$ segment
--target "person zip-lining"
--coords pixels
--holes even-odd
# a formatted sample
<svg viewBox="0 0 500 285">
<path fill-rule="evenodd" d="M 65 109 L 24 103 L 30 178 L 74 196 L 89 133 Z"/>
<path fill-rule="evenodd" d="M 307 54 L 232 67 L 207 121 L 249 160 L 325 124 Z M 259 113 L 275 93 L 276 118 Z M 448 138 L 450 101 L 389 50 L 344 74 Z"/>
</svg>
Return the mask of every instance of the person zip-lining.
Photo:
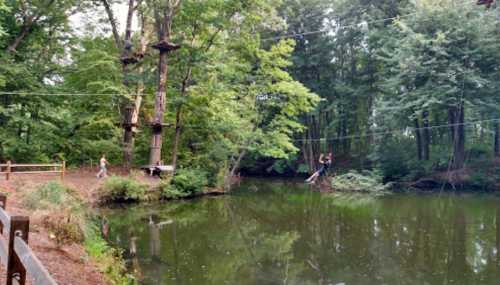
<svg viewBox="0 0 500 285">
<path fill-rule="evenodd" d="M 318 177 L 325 175 L 330 166 L 331 166 L 333 157 L 332 153 L 330 152 L 325 158 L 323 154 L 320 154 L 319 161 L 320 165 L 321 165 L 319 169 L 308 178 L 305 182 L 308 183 L 315 183 Z"/>
<path fill-rule="evenodd" d="M 96 176 L 98 177 L 96 178 L 107 177 L 107 170 L 106 166 L 109 164 L 105 157 L 105 155 L 103 154 L 100 160 L 99 166 L 100 168 L 100 170 Z"/>
</svg>

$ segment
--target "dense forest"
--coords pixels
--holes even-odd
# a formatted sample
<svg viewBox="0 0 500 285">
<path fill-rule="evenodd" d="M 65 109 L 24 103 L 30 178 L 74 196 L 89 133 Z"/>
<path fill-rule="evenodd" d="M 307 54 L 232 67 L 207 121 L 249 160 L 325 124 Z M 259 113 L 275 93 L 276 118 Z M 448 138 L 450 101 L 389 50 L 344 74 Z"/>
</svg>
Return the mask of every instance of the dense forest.
<svg viewBox="0 0 500 285">
<path fill-rule="evenodd" d="M 492 1 L 440 0 L 397 1 L 389 0 L 204 0 L 0 0 L 0 161 L 39 162 L 66 160 L 70 166 L 90 165 L 104 153 L 112 164 L 129 168 L 162 162 L 196 177 L 205 177 L 208 185 L 219 185 L 236 173 L 285 175 L 307 173 L 316 168 L 319 154 L 333 151 L 335 172 L 351 170 L 377 170 L 385 180 L 416 180 L 432 173 L 467 170 L 480 183 L 492 183 L 497 171 L 495 160 L 500 154 L 499 68 L 500 56 L 500 11 Z"/>
</svg>

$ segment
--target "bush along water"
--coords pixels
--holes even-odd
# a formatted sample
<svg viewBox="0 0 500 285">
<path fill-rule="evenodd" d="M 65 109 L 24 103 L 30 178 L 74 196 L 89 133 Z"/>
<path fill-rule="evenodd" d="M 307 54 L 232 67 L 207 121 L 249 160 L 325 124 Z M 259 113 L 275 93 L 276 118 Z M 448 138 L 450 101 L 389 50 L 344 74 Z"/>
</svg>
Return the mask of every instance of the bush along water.
<svg viewBox="0 0 500 285">
<path fill-rule="evenodd" d="M 99 268 L 105 275 L 110 283 L 120 285 L 137 284 L 132 275 L 126 274 L 126 269 L 124 260 L 122 259 L 121 252 L 107 245 L 106 241 L 102 238 L 96 217 L 89 206 L 82 201 L 71 189 L 57 182 L 49 182 L 25 194 L 23 198 L 23 204 L 30 210 L 34 212 L 32 215 L 35 219 L 40 219 L 42 225 L 48 230 L 50 239 L 53 239 L 58 247 L 66 244 L 83 243 L 87 252 L 92 259 L 98 260 L 97 264 Z"/>
<path fill-rule="evenodd" d="M 356 171 L 351 171 L 349 172 L 332 178 L 331 185 L 333 189 L 338 191 L 353 192 L 385 193 L 389 190 L 391 185 L 382 183 L 382 176 L 375 171 L 364 171 L 360 172 Z"/>
<path fill-rule="evenodd" d="M 179 169 L 173 177 L 162 182 L 160 186 L 162 194 L 162 198 L 167 199 L 178 199 L 196 195 L 203 192 L 205 188 L 209 186 L 209 182 L 208 175 L 205 171 L 197 169 Z"/>
<path fill-rule="evenodd" d="M 98 202 L 102 204 L 120 202 L 136 202 L 154 200 L 154 192 L 149 190 L 149 186 L 146 184 L 129 177 L 113 176 L 107 178 L 97 193 L 98 197 Z"/>
</svg>

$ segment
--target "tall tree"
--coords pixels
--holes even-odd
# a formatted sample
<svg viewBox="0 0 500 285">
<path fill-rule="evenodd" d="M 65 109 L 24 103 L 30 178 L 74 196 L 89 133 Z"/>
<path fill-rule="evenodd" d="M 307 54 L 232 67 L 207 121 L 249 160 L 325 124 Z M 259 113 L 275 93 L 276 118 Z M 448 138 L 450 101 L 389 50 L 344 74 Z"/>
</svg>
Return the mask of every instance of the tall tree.
<svg viewBox="0 0 500 285">
<path fill-rule="evenodd" d="M 466 105 L 483 106 L 487 95 L 479 90 L 487 82 L 480 68 L 487 55 L 481 51 L 490 46 L 489 39 L 479 36 L 490 33 L 494 26 L 484 23 L 485 15 L 471 7 L 458 6 L 448 0 L 437 3 L 424 2 L 416 6 L 417 12 L 415 17 L 403 19 L 397 22 L 396 33 L 393 38 L 380 53 L 389 65 L 384 69 L 389 72 L 388 80 L 383 84 L 388 95 L 382 98 L 389 100 L 383 104 L 390 106 L 390 113 L 404 114 L 416 122 L 423 120 L 428 127 L 429 110 L 439 114 L 446 114 L 452 151 L 450 168 L 459 169 L 463 167 L 465 160 L 465 145 L 466 141 L 465 122 Z M 415 128 L 418 153 L 421 158 L 427 158 L 429 154 L 428 145 L 431 137 L 427 130 L 420 131 L 421 124 L 417 123 Z"/>
<path fill-rule="evenodd" d="M 152 48 L 159 50 L 158 77 L 157 90 L 155 96 L 155 105 L 154 118 L 152 124 L 152 137 L 150 147 L 150 157 L 149 162 L 151 165 L 159 163 L 161 159 L 162 142 L 163 142 L 162 132 L 164 125 L 164 115 L 166 107 L 167 76 L 168 72 L 168 54 L 181 46 L 171 43 L 171 38 L 173 18 L 181 4 L 181 0 L 161 0 L 159 1 L 150 1 L 153 5 L 155 20 L 155 25 L 158 41 Z"/>
<path fill-rule="evenodd" d="M 140 62 L 144 57 L 147 45 L 147 41 L 145 35 L 146 18 L 142 0 L 128 0 L 128 6 L 125 21 L 125 32 L 123 38 L 120 36 L 119 31 L 118 23 L 113 11 L 113 3 L 109 0 L 99 0 L 105 9 L 117 49 L 121 51 L 118 57 L 122 65 L 123 83 L 131 100 L 125 103 L 122 111 L 123 115 L 123 127 L 124 131 L 123 140 L 124 163 L 126 168 L 129 169 L 133 160 L 134 138 L 137 131 L 138 118 L 142 101 L 141 85 L 138 81 L 138 86 L 133 86 L 131 80 L 132 76 L 131 72 L 132 66 Z M 136 52 L 134 52 L 132 37 L 132 21 L 138 10 L 141 28 L 139 46 Z"/>
</svg>

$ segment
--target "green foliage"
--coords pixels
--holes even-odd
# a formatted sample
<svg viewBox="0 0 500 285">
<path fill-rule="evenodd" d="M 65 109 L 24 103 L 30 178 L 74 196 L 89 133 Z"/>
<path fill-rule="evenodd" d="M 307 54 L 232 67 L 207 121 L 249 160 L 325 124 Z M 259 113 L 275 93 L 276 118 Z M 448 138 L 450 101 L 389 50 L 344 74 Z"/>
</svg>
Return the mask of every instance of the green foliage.
<svg viewBox="0 0 500 285">
<path fill-rule="evenodd" d="M 264 160 L 278 173 L 307 172 L 320 153 L 333 150 L 343 168 L 357 163 L 370 167 L 375 163 L 382 171 L 385 180 L 414 179 L 448 167 L 453 138 L 448 128 L 434 128 L 429 133 L 430 160 L 418 159 L 416 153 L 417 132 L 409 127 L 442 125 L 451 121 L 450 109 L 465 105 L 465 121 L 498 116 L 499 73 L 496 66 L 500 59 L 498 29 L 498 8 L 480 9 L 474 5 L 456 4 L 451 1 L 343 1 L 313 0 L 253 1 L 185 0 L 173 20 L 172 41 L 181 44 L 183 48 L 170 55 L 165 123 L 173 125 L 179 117 L 182 130 L 178 148 L 178 166 L 204 170 L 209 186 L 220 186 L 228 173 L 240 166 L 239 156 L 246 157 L 245 165 L 255 166 Z M 105 152 L 112 164 L 120 164 L 123 156 L 123 109 L 133 101 L 140 86 L 144 85 L 134 157 L 136 165 L 147 163 L 151 133 L 149 127 L 154 111 L 154 92 L 157 82 L 157 54 L 148 49 L 139 63 L 130 65 L 126 73 L 119 59 L 121 54 L 112 37 L 99 31 L 109 28 L 107 22 L 100 18 L 89 22 L 84 33 L 73 33 L 68 15 L 98 5 L 101 1 L 30 1 L 26 6 L 20 1 L 0 0 L 0 92 L 16 92 L 0 96 L 0 159 L 18 162 L 46 162 L 65 159 L 72 165 L 89 164 Z M 491 158 L 493 121 L 479 125 L 465 125 L 468 157 Z M 162 154 L 165 162 L 172 157 L 175 128 L 165 128 Z M 152 9 L 159 1 L 142 1 L 137 10 L 145 13 L 145 19 L 153 19 Z M 315 33 L 279 40 L 266 40 L 281 34 L 291 34 L 330 29 L 332 33 Z M 41 93 L 100 94 L 104 96 L 38 96 L 18 93 Z M 7 50 L 26 25 L 31 26 L 13 52 Z M 147 42 L 154 42 L 154 28 L 149 21 L 145 27 Z M 131 51 L 138 52 L 139 34 L 134 32 Z M 372 133 L 394 131 L 389 140 Z M 395 17 L 406 13 L 415 13 L 414 17 Z M 132 201 L 142 193 L 130 193 Z"/>
<path fill-rule="evenodd" d="M 79 205 L 79 202 L 72 190 L 68 188 L 60 183 L 55 181 L 51 181 L 47 183 L 42 185 L 37 189 L 33 191 L 27 193 L 24 197 L 23 201 L 25 206 L 30 209 L 35 210 L 46 210 L 50 209 L 55 206 L 60 207 L 75 207 Z"/>
<path fill-rule="evenodd" d="M 148 185 L 129 177 L 115 176 L 111 176 L 106 179 L 101 187 L 98 192 L 98 200 L 102 203 L 125 202 L 131 202 L 144 201 L 149 199 L 148 193 Z"/>
<path fill-rule="evenodd" d="M 207 174 L 205 171 L 197 169 L 178 169 L 175 175 L 172 179 L 170 183 L 174 189 L 182 193 L 186 193 L 191 194 L 202 192 L 208 184 Z"/>
<path fill-rule="evenodd" d="M 163 181 L 165 182 L 161 182 L 159 186 L 162 192 L 162 198 L 167 199 L 179 199 L 187 197 L 193 194 L 186 192 L 182 191 L 175 186 L 171 184 L 171 181 Z"/>
<path fill-rule="evenodd" d="M 111 283 L 117 285 L 128 285 L 137 284 L 137 282 L 133 275 L 124 273 L 127 272 L 125 261 L 122 257 L 122 251 L 110 246 L 101 236 L 96 221 L 89 221 L 89 223 L 86 232 L 85 247 L 88 254 L 93 258 L 98 261 L 97 265 L 106 276 Z"/>
<path fill-rule="evenodd" d="M 6 6 L 5 1 L 6 0 L 0 0 L 0 15 L 8 11 L 8 6 Z M 4 23 L 0 22 L 0 38 L 6 34 L 2 26 L 2 24 Z M 0 85 L 1 87 L 1 83 Z"/>
<path fill-rule="evenodd" d="M 492 175 L 489 173 L 481 171 L 477 171 L 470 175 L 470 176 L 468 180 L 467 186 L 472 188 L 474 189 L 478 189 L 486 191 L 490 190 L 494 190 L 499 177 L 497 176 Z"/>
<path fill-rule="evenodd" d="M 389 180 L 395 180 L 400 179 L 408 175 L 410 171 L 409 161 L 413 158 L 410 151 L 414 146 L 412 139 L 387 138 L 389 139 L 383 139 L 379 145 L 378 144 L 375 151 L 370 158 L 375 162 L 378 169 L 380 170 L 383 177 Z"/>
<path fill-rule="evenodd" d="M 121 256 L 121 252 L 109 246 L 106 241 L 102 239 L 97 222 L 93 220 L 93 216 L 89 209 L 76 195 L 73 190 L 57 182 L 52 181 L 42 185 L 37 189 L 26 194 L 22 202 L 30 209 L 38 212 L 37 216 L 41 216 L 42 225 L 49 231 L 49 237 L 53 238 L 58 246 L 67 244 L 84 242 L 85 247 L 89 255 L 98 262 L 95 262 L 113 284 L 121 285 L 136 284 L 134 279 L 130 274 L 125 274 L 126 270 L 126 266 Z"/>
<path fill-rule="evenodd" d="M 378 193 L 383 192 L 389 189 L 389 185 L 384 185 L 382 181 L 382 176 L 374 171 L 364 171 L 360 173 L 356 171 L 352 171 L 332 178 L 331 184 L 332 188 L 337 191 L 356 192 L 363 192 Z"/>
<path fill-rule="evenodd" d="M 51 181 L 30 192 L 26 193 L 23 199 L 23 204 L 29 209 L 38 211 L 43 226 L 48 229 L 50 238 L 55 239 L 57 246 L 74 243 L 82 242 L 84 238 L 84 231 L 86 216 L 83 206 L 80 200 L 72 190 L 61 184 L 59 182 Z"/>
</svg>

